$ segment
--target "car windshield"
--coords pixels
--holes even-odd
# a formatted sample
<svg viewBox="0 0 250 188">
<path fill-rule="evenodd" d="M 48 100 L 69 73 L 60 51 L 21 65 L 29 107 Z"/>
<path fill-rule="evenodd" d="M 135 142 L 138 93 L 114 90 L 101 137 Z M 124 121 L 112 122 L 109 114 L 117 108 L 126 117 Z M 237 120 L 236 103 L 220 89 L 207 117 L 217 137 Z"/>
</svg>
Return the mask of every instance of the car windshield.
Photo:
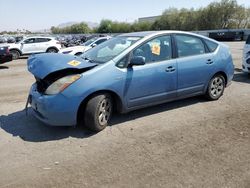
<svg viewBox="0 0 250 188">
<path fill-rule="evenodd" d="M 93 62 L 102 64 L 107 62 L 111 60 L 120 54 L 125 50 L 132 45 L 141 38 L 139 37 L 125 37 L 119 36 L 111 39 L 86 52 L 82 55 L 82 58 Z"/>
<path fill-rule="evenodd" d="M 97 39 L 97 37 L 93 37 L 95 38 L 90 39 L 84 43 L 83 42 L 83 46 L 88 46 L 92 43 Z"/>
</svg>

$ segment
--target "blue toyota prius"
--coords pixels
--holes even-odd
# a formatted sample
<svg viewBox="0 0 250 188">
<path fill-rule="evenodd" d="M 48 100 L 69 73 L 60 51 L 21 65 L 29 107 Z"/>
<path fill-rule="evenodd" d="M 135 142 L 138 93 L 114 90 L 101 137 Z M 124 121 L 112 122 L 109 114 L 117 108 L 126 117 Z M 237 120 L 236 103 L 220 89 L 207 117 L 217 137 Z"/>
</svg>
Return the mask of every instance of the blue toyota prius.
<svg viewBox="0 0 250 188">
<path fill-rule="evenodd" d="M 72 126 L 78 124 L 83 124 L 90 129 L 97 132 L 102 130 L 106 127 L 110 120 L 114 110 L 123 113 L 133 110 L 188 97 L 199 95 L 204 95 L 210 100 L 218 100 L 223 94 L 224 88 L 230 84 L 232 80 L 234 72 L 234 68 L 229 48 L 223 44 L 208 38 L 198 35 L 186 32 L 176 31 L 151 31 L 125 34 L 113 38 L 84 53 L 81 57 L 61 54 L 41 54 L 31 56 L 28 60 L 28 69 L 34 76 L 36 81 L 31 87 L 28 100 L 34 112 L 33 114 L 44 123 L 55 126 Z"/>
</svg>

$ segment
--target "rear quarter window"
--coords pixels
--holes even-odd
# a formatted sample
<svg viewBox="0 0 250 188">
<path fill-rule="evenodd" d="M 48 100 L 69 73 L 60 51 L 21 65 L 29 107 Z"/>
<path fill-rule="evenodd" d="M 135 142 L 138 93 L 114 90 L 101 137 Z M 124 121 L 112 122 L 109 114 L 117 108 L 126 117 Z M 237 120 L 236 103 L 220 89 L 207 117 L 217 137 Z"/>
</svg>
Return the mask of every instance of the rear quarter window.
<svg viewBox="0 0 250 188">
<path fill-rule="evenodd" d="M 176 41 L 178 52 L 178 57 L 182 57 L 198 55 L 205 54 L 205 46 L 201 39 L 197 37 L 190 35 L 178 35 L 180 34 L 176 35 Z"/>
<path fill-rule="evenodd" d="M 212 41 L 208 40 L 204 40 L 209 49 L 210 52 L 213 52 L 217 49 L 218 45 L 218 44 Z"/>
</svg>

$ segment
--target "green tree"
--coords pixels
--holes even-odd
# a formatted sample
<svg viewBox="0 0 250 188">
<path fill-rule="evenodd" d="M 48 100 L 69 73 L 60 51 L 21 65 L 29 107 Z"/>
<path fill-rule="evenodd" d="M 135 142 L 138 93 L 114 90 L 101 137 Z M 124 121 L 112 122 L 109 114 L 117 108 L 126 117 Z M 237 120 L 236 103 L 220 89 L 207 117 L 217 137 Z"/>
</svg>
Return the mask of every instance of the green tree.
<svg viewBox="0 0 250 188">
<path fill-rule="evenodd" d="M 130 30 L 133 32 L 145 31 L 152 30 L 152 24 L 154 23 L 148 22 L 134 22 L 131 26 Z"/>
<path fill-rule="evenodd" d="M 112 21 L 110 20 L 102 20 L 97 30 L 97 33 L 111 33 L 112 31 Z"/>
<path fill-rule="evenodd" d="M 54 34 L 74 34 L 89 33 L 91 31 L 87 24 L 83 22 L 80 22 L 82 23 L 71 25 L 73 26 L 63 27 L 65 28 L 60 28 L 52 26 L 51 28 L 51 32 Z"/>
</svg>

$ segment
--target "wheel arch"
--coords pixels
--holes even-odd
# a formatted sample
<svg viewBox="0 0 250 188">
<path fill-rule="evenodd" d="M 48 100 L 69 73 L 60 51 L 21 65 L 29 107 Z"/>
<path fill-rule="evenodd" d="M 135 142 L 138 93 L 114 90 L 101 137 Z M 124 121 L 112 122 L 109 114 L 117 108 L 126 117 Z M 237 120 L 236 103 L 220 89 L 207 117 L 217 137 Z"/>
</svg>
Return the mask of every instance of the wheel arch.
<svg viewBox="0 0 250 188">
<path fill-rule="evenodd" d="M 227 74 L 223 71 L 218 71 L 212 75 L 207 82 L 204 88 L 204 91 L 203 91 L 205 94 L 208 88 L 209 83 L 212 78 L 217 75 L 222 75 L 224 77 L 225 81 L 225 88 L 227 86 L 228 80 Z"/>
<path fill-rule="evenodd" d="M 55 49 L 58 53 L 59 49 L 58 48 L 54 46 L 51 46 L 47 48 L 46 51 L 47 53 L 49 49 Z"/>
<path fill-rule="evenodd" d="M 220 71 L 216 73 L 213 75 L 213 77 L 217 75 L 222 75 L 224 77 L 225 81 L 225 86 L 227 86 L 228 78 L 226 73 L 222 71 Z"/>
<path fill-rule="evenodd" d="M 8 50 L 11 51 L 15 50 L 19 52 L 21 56 L 22 54 L 22 53 L 20 49 L 16 48 L 12 48 Z"/>
<path fill-rule="evenodd" d="M 88 95 L 80 104 L 77 111 L 77 124 L 82 121 L 82 117 L 81 115 L 85 110 L 87 103 L 91 98 L 97 95 L 104 94 L 110 94 L 113 100 L 114 104 L 114 111 L 120 112 L 119 113 L 123 111 L 122 108 L 123 110 L 123 104 L 121 99 L 119 95 L 115 92 L 111 90 L 98 90 L 100 91 L 96 91 Z"/>
</svg>

